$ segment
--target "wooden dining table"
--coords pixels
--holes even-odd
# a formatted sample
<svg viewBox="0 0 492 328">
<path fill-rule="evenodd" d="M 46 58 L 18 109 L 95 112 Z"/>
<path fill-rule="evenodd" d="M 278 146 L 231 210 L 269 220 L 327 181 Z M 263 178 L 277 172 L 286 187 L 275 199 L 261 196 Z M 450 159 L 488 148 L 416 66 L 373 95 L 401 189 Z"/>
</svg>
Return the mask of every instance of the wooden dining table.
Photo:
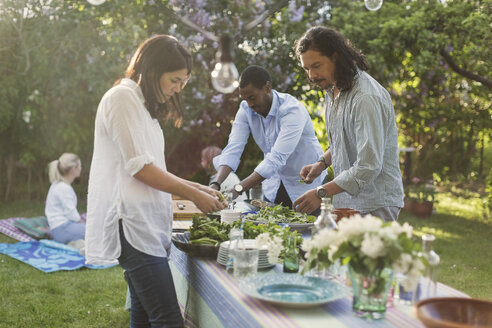
<svg viewBox="0 0 492 328">
<path fill-rule="evenodd" d="M 352 311 L 352 296 L 349 287 L 345 296 L 337 300 L 318 306 L 307 308 L 291 308 L 271 304 L 249 296 L 241 291 L 237 281 L 213 258 L 191 256 L 177 249 L 173 244 L 170 259 L 170 264 L 180 306 L 184 315 L 186 327 L 218 328 L 223 327 L 265 327 L 272 328 L 305 327 L 309 328 L 326 327 L 423 327 L 422 323 L 414 315 L 412 306 L 395 303 L 387 309 L 385 318 L 378 320 L 368 320 L 357 317 Z M 463 297 L 469 296 L 446 285 L 439 283 L 437 290 L 438 296 Z M 260 270 L 258 274 L 269 274 L 282 271 L 282 267 L 278 265 L 266 271 Z"/>
</svg>

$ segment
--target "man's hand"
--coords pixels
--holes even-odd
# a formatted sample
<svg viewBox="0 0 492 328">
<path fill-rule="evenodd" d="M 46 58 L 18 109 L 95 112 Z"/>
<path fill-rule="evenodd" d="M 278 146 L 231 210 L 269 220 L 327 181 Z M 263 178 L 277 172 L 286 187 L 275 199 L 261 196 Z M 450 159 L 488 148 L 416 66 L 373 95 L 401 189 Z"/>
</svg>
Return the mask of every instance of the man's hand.
<svg viewBox="0 0 492 328">
<path fill-rule="evenodd" d="M 232 189 L 228 190 L 228 196 L 229 194 L 232 195 L 232 200 L 236 199 L 240 194 L 233 189 L 235 188 L 230 188 Z"/>
<path fill-rule="evenodd" d="M 312 189 L 302 194 L 299 198 L 295 200 L 293 204 L 293 208 L 295 211 L 308 214 L 313 212 L 315 210 L 320 207 L 321 201 L 321 199 L 317 196 L 316 189 Z"/>
<path fill-rule="evenodd" d="M 312 164 L 304 166 L 301 170 L 300 172 L 300 176 L 304 182 L 309 184 L 313 182 L 323 171 L 325 168 L 325 164 L 321 162 L 317 162 Z"/>
</svg>

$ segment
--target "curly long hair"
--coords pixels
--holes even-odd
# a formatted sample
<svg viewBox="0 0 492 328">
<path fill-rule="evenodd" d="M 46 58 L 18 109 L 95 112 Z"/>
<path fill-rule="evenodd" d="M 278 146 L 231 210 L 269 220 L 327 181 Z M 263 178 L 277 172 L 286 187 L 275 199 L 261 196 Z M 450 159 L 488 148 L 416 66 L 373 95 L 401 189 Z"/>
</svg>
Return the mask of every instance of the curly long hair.
<svg viewBox="0 0 492 328">
<path fill-rule="evenodd" d="M 155 35 L 143 42 L 138 48 L 132 57 L 123 77 L 132 79 L 140 85 L 145 101 L 145 106 L 153 118 L 162 119 L 173 119 L 176 127 L 181 126 L 183 115 L 183 109 L 181 93 L 174 94 L 166 103 L 161 103 L 157 100 L 165 97 L 160 87 L 160 79 L 163 73 L 174 72 L 183 69 L 187 69 L 188 76 L 191 72 L 192 66 L 192 57 L 189 51 L 174 37 L 167 35 Z"/>
<path fill-rule="evenodd" d="M 334 76 L 337 87 L 343 90 L 347 90 L 351 88 L 353 83 L 354 78 L 357 73 L 357 68 L 364 71 L 368 70 L 368 65 L 364 55 L 356 48 L 340 33 L 333 29 L 320 26 L 316 26 L 311 28 L 302 35 L 295 43 L 294 49 L 298 60 L 302 54 L 309 50 L 317 51 L 331 60 L 335 62 L 335 69 Z M 333 55 L 337 54 L 336 60 Z"/>
</svg>

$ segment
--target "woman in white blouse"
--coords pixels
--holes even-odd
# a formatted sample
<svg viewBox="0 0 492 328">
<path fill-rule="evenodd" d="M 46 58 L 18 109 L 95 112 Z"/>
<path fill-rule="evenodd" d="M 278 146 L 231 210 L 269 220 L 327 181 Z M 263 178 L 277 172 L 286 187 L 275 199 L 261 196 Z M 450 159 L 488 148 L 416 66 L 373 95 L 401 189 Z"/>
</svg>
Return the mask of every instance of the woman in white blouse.
<svg viewBox="0 0 492 328">
<path fill-rule="evenodd" d="M 52 237 L 56 242 L 67 243 L 74 241 L 83 240 L 85 235 L 85 224 L 81 219 L 80 215 L 77 209 L 77 197 L 75 192 L 71 185 L 74 180 L 79 177 L 82 169 L 81 162 L 77 155 L 70 153 L 63 153 L 58 160 L 52 161 L 49 165 L 49 177 L 51 185 L 46 198 L 45 211 Z"/>
<path fill-rule="evenodd" d="M 164 136 L 158 119 L 174 120 L 176 127 L 181 123 L 181 91 L 190 77 L 192 62 L 191 54 L 172 36 L 158 35 L 148 39 L 140 45 L 131 59 L 124 76 L 102 97 L 96 114 L 94 148 L 89 180 L 86 240 L 86 263 L 91 264 L 109 264 L 118 261 L 125 271 L 125 277 L 129 285 L 131 300 L 130 327 L 181 327 L 183 323 L 168 262 L 171 240 L 173 214 L 171 193 L 193 201 L 202 212 L 208 213 L 220 210 L 226 206 L 218 200 L 216 191 L 209 187 L 185 180 L 167 172 L 164 153 Z"/>
</svg>

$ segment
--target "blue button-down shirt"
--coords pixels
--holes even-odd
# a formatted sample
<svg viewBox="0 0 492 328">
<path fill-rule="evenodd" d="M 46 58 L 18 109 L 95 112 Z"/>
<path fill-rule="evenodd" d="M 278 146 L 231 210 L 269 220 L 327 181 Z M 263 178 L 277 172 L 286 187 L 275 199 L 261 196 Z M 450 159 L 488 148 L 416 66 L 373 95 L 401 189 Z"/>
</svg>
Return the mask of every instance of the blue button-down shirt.
<svg viewBox="0 0 492 328">
<path fill-rule="evenodd" d="M 365 72 L 359 70 L 351 90 L 342 91 L 337 98 L 333 101 L 332 91 L 326 92 L 326 122 L 335 177 L 334 182 L 347 192 L 334 195 L 333 204 L 335 208 L 351 207 L 356 209 L 363 213 L 371 212 L 379 208 L 392 206 L 403 207 L 403 189 L 398 157 L 398 136 L 393 107 L 389 93 L 375 80 Z"/>
<path fill-rule="evenodd" d="M 222 165 L 227 165 L 235 172 L 239 164 L 241 156 L 250 134 L 251 133 L 256 143 L 264 154 L 264 158 L 254 170 L 265 179 L 262 184 L 264 197 L 274 202 L 281 181 L 282 181 L 292 202 L 305 192 L 321 184 L 326 174 L 326 171 L 311 184 L 303 184 L 299 183 L 301 167 L 316 162 L 323 153 L 322 148 L 316 137 L 311 119 L 306 109 L 299 101 L 289 94 L 281 93 L 272 90 L 273 96 L 272 104 L 269 114 L 265 117 L 253 111 L 248 105 L 246 101 L 242 101 L 233 123 L 228 143 L 221 154 L 213 159 L 216 170 Z"/>
</svg>

